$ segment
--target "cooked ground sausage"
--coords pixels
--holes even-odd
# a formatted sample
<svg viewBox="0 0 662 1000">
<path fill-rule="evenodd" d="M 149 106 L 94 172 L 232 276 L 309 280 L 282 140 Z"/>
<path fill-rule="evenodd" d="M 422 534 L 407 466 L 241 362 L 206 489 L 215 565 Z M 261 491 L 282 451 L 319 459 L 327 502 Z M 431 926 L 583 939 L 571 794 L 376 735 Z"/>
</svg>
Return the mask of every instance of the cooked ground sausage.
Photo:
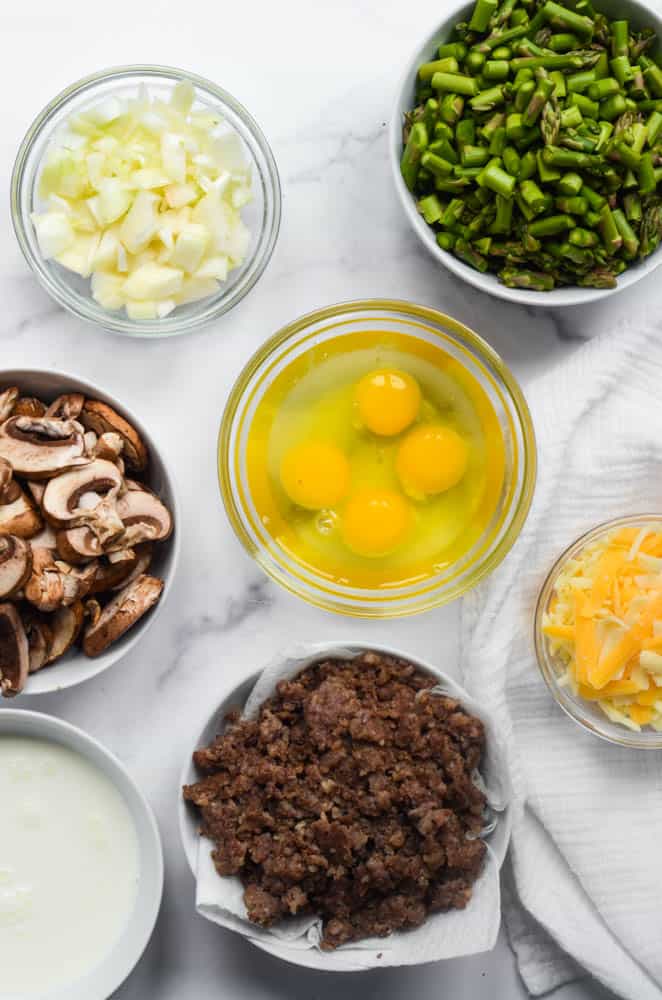
<svg viewBox="0 0 662 1000">
<path fill-rule="evenodd" d="M 313 664 L 291 681 L 280 681 L 275 694 L 262 705 L 256 720 L 241 720 L 237 712 L 228 717 L 226 731 L 209 746 L 193 754 L 201 780 L 184 788 L 184 796 L 201 810 L 201 833 L 216 843 L 212 856 L 219 875 L 239 875 L 245 887 L 244 897 L 249 919 L 265 928 L 290 915 L 313 913 L 323 917 L 322 947 L 328 949 L 366 937 L 387 935 L 395 930 L 419 926 L 431 912 L 467 906 L 487 848 L 479 836 L 484 824 L 485 797 L 471 777 L 481 760 L 485 740 L 482 721 L 468 714 L 454 698 L 428 693 L 435 681 L 406 661 L 369 651 L 352 660 L 329 659 Z"/>
</svg>

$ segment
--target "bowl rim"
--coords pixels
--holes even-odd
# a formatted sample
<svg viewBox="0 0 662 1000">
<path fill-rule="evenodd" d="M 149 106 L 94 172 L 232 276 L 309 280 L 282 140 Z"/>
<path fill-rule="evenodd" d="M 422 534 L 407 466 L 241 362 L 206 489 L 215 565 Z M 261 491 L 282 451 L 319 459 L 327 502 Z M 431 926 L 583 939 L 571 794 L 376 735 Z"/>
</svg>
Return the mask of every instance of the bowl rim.
<svg viewBox="0 0 662 1000">
<path fill-rule="evenodd" d="M 12 170 L 10 186 L 10 204 L 13 229 L 20 248 L 31 270 L 47 293 L 72 315 L 112 333 L 137 338 L 175 337 L 201 329 L 229 311 L 247 295 L 263 274 L 273 254 L 279 234 L 282 214 L 282 190 L 278 168 L 267 138 L 255 119 L 233 95 L 207 78 L 180 68 L 154 63 L 111 66 L 76 80 L 53 97 L 31 122 L 19 146 Z M 264 182 L 265 200 L 265 217 L 261 220 L 258 244 L 243 278 L 206 308 L 183 319 L 174 312 L 171 316 L 155 320 L 131 320 L 120 311 L 112 312 L 89 304 L 93 301 L 89 296 L 80 302 L 67 292 L 66 287 L 52 280 L 41 254 L 33 252 L 24 227 L 21 206 L 25 168 L 32 149 L 53 116 L 79 94 L 92 90 L 96 85 L 123 80 L 137 75 L 158 78 L 167 78 L 173 81 L 188 80 L 197 88 L 213 96 L 220 105 L 228 107 L 241 121 L 264 162 L 264 173 L 260 172 Z M 271 217 L 267 228 L 267 209 Z"/>
<path fill-rule="evenodd" d="M 151 897 L 145 897 L 145 881 L 141 870 L 134 905 L 135 910 L 143 893 L 145 911 L 140 935 L 131 937 L 128 944 L 113 962 L 113 971 L 105 985 L 91 994 L 86 991 L 85 1000 L 108 1000 L 135 969 L 152 937 L 161 906 L 164 887 L 164 854 L 159 828 L 152 806 L 122 761 L 102 743 L 84 730 L 56 716 L 46 713 L 17 708 L 4 708 L 0 709 L 0 738 L 13 732 L 20 736 L 58 743 L 77 753 L 108 778 L 123 800 L 131 816 L 139 849 L 154 865 L 155 890 Z M 52 999 L 57 1000 L 66 996 L 76 1000 L 83 1000 L 75 981 L 62 987 Z M 113 953 L 112 950 L 96 971 L 100 970 Z M 95 975 L 94 969 L 87 975 Z"/>
<path fill-rule="evenodd" d="M 431 235 L 432 231 L 416 210 L 414 198 L 404 183 L 400 170 L 400 160 L 402 148 L 402 118 L 404 99 L 410 77 L 420 64 L 423 51 L 431 49 L 445 23 L 460 19 L 461 12 L 471 10 L 471 0 L 449 0 L 443 20 L 437 16 L 430 31 L 416 45 L 406 63 L 397 83 L 389 120 L 388 140 L 391 175 L 397 197 L 411 228 L 432 257 L 453 274 L 482 292 L 503 300 L 533 307 L 556 308 L 580 305 L 589 305 L 631 287 L 662 265 L 662 247 L 658 247 L 651 255 L 619 275 L 614 288 L 598 289 L 564 286 L 543 292 L 508 287 L 500 283 L 493 272 L 483 274 L 461 261 L 450 252 L 442 250 Z M 662 19 L 656 11 L 634 0 L 628 0 L 628 4 L 644 11 L 660 28 L 659 34 L 662 38 Z"/>
<path fill-rule="evenodd" d="M 169 571 L 163 575 L 164 585 L 161 597 L 149 613 L 114 644 L 101 657 L 89 658 L 79 651 L 75 655 L 80 661 L 80 676 L 65 682 L 57 682 L 57 672 L 51 684 L 43 682 L 58 666 L 57 661 L 50 667 L 29 676 L 25 688 L 15 697 L 20 698 L 59 692 L 79 685 L 103 673 L 118 662 L 133 649 L 161 613 L 172 589 L 177 572 L 181 550 L 182 520 L 178 483 L 160 442 L 130 408 L 100 386 L 85 377 L 59 369 L 20 368 L 0 369 L 0 384 L 21 385 L 21 380 L 29 378 L 62 380 L 69 385 L 74 385 L 85 390 L 90 397 L 106 401 L 135 427 L 146 442 L 151 456 L 157 455 L 170 496 L 169 500 L 174 528 L 172 534 L 163 544 L 169 547 Z M 41 676 L 38 690 L 31 690 L 30 676 Z M 1 707 L 8 699 L 0 699 Z"/>
<path fill-rule="evenodd" d="M 282 327 L 259 346 L 246 363 L 233 383 L 222 414 L 217 443 L 217 458 L 219 489 L 226 514 L 235 534 L 245 550 L 268 576 L 293 595 L 320 609 L 341 615 L 358 618 L 390 619 L 418 614 L 449 603 L 472 589 L 501 563 L 515 543 L 527 519 L 535 489 L 537 474 L 537 448 L 533 421 L 525 395 L 514 374 L 493 347 L 470 327 L 435 308 L 404 300 L 384 298 L 342 301 L 304 314 Z M 421 600 L 414 606 L 395 606 L 383 612 L 379 603 L 367 600 L 356 606 L 307 590 L 283 571 L 280 561 L 265 554 L 261 546 L 255 545 L 243 525 L 242 508 L 235 497 L 228 468 L 232 428 L 243 396 L 251 378 L 268 359 L 276 357 L 280 348 L 315 323 L 360 312 L 370 315 L 389 312 L 405 316 L 409 321 L 418 320 L 443 327 L 453 340 L 465 339 L 472 353 L 494 370 L 500 386 L 512 403 L 522 439 L 523 478 L 519 498 L 500 543 L 472 571 L 469 582 L 457 582 L 440 594 L 438 587 L 426 587 Z"/>
<path fill-rule="evenodd" d="M 449 683 L 461 701 L 463 696 L 480 704 L 480 698 L 471 695 L 461 683 L 419 654 L 410 654 L 398 646 L 369 640 L 362 642 L 359 636 L 341 636 L 335 639 L 291 643 L 277 654 L 279 659 L 287 659 L 289 655 L 305 656 L 311 663 L 340 647 L 355 650 L 357 655 L 366 651 L 374 651 L 406 660 L 444 683 Z M 191 807 L 183 800 L 182 787 L 189 782 L 192 765 L 192 750 L 189 750 L 180 773 L 177 808 L 180 840 L 190 872 L 195 880 L 196 849 L 200 838 L 192 830 Z M 314 950 L 282 953 L 279 942 L 269 942 L 247 936 L 247 940 L 261 950 L 292 965 L 329 972 L 349 972 L 370 971 L 361 966 L 351 969 L 329 969 L 322 954 Z M 266 667 L 262 666 L 242 679 L 223 684 L 215 706 L 211 713 L 207 711 L 196 730 L 194 750 L 198 748 L 206 730 L 210 728 L 226 705 L 231 704 L 235 693 L 247 687 L 249 694 Z M 503 865 L 510 843 L 513 818 L 513 802 L 512 794 L 504 809 L 499 812 L 500 840 L 492 849 L 499 871 Z"/>
<path fill-rule="evenodd" d="M 583 700 L 569 695 L 567 691 L 559 686 L 551 655 L 548 650 L 548 643 L 542 631 L 542 619 L 559 573 L 569 558 L 578 553 L 594 540 L 617 528 L 656 522 L 662 527 L 662 513 L 645 513 L 624 515 L 606 520 L 581 534 L 556 557 L 538 593 L 533 621 L 533 643 L 535 650 L 537 666 L 548 689 L 558 707 L 580 728 L 606 742 L 630 749 L 653 751 L 662 749 L 662 732 L 645 730 L 637 733 L 610 721 L 605 717 L 604 722 L 582 710 Z"/>
</svg>

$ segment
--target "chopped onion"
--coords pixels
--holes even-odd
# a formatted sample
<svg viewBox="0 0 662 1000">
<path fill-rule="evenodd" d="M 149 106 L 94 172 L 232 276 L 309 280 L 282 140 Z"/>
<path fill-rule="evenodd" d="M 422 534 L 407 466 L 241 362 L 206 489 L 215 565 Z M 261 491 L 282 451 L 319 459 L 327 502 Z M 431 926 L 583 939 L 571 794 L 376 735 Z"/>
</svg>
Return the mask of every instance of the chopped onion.
<svg viewBox="0 0 662 1000">
<path fill-rule="evenodd" d="M 143 86 L 135 98 L 106 97 L 98 104 L 71 117 L 49 147 L 41 170 L 39 190 L 43 206 L 31 216 L 41 252 L 77 274 L 91 278 L 92 296 L 105 310 L 125 308 L 131 319 L 162 319 L 179 305 L 213 295 L 232 269 L 244 262 L 251 236 L 239 213 L 252 197 L 250 169 L 240 137 L 213 112 L 195 104 L 195 89 L 188 80 L 175 85 L 168 101 L 151 97 Z"/>
</svg>

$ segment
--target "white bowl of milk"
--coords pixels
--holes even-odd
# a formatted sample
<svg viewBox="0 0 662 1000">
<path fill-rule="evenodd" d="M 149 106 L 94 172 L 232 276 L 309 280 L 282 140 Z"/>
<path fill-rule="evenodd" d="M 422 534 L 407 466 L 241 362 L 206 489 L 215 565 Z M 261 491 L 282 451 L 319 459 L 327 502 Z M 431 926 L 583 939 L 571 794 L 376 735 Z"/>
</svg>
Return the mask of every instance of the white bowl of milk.
<svg viewBox="0 0 662 1000">
<path fill-rule="evenodd" d="M 158 829 L 150 806 L 119 761 L 99 743 L 84 732 L 52 716 L 4 708 L 0 712 L 0 800 L 2 807 L 0 838 L 0 1000 L 105 1000 L 119 987 L 137 963 L 153 932 L 163 892 L 163 855 Z"/>
</svg>

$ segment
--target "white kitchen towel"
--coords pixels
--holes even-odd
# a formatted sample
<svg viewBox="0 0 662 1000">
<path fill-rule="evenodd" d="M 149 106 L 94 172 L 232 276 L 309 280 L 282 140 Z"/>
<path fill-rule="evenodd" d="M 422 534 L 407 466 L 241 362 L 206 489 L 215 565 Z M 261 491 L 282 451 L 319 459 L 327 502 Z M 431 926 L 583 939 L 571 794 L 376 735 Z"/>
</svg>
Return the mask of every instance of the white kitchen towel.
<svg viewBox="0 0 662 1000">
<path fill-rule="evenodd" d="M 659 326 L 635 331 L 623 326 L 575 350 L 564 362 L 528 386 L 527 395 L 537 434 L 539 475 L 532 511 L 514 550 L 489 580 L 464 600 L 462 610 L 463 659 L 466 687 L 497 714 L 510 749 L 515 801 L 512 843 L 514 891 L 525 912 L 506 913 L 522 976 L 532 994 L 541 994 L 576 974 L 574 960 L 618 994 L 633 1000 L 662 1000 L 662 754 L 614 747 L 581 730 L 557 707 L 538 672 L 532 642 L 534 607 L 540 587 L 557 554 L 585 530 L 615 516 L 662 511 L 662 330 Z"/>
<path fill-rule="evenodd" d="M 485 790 L 498 826 L 488 840 L 488 855 L 483 872 L 475 886 L 471 903 L 466 909 L 434 914 L 421 927 L 406 933 L 397 933 L 387 938 L 366 939 L 324 954 L 323 968 L 338 971 L 357 971 L 387 966 L 411 965 L 486 951 L 493 947 L 499 930 L 501 908 L 499 870 L 507 845 L 507 823 L 502 817 L 512 795 L 505 757 L 506 751 L 492 716 L 476 703 L 450 677 L 443 681 L 443 690 L 461 699 L 467 708 L 482 719 L 486 726 L 490 751 L 482 769 Z M 301 959 L 301 952 L 317 950 L 321 936 L 321 921 L 315 917 L 300 917 L 265 930 L 249 922 L 243 899 L 243 888 L 238 878 L 218 876 L 211 858 L 212 843 L 200 837 L 196 873 L 196 909 L 206 918 L 273 949 L 273 953 L 296 962 Z M 307 644 L 293 648 L 275 659 L 262 672 L 248 698 L 242 713 L 248 718 L 256 716 L 262 703 L 273 694 L 278 681 L 294 676 L 321 656 L 354 657 L 363 647 Z"/>
</svg>

